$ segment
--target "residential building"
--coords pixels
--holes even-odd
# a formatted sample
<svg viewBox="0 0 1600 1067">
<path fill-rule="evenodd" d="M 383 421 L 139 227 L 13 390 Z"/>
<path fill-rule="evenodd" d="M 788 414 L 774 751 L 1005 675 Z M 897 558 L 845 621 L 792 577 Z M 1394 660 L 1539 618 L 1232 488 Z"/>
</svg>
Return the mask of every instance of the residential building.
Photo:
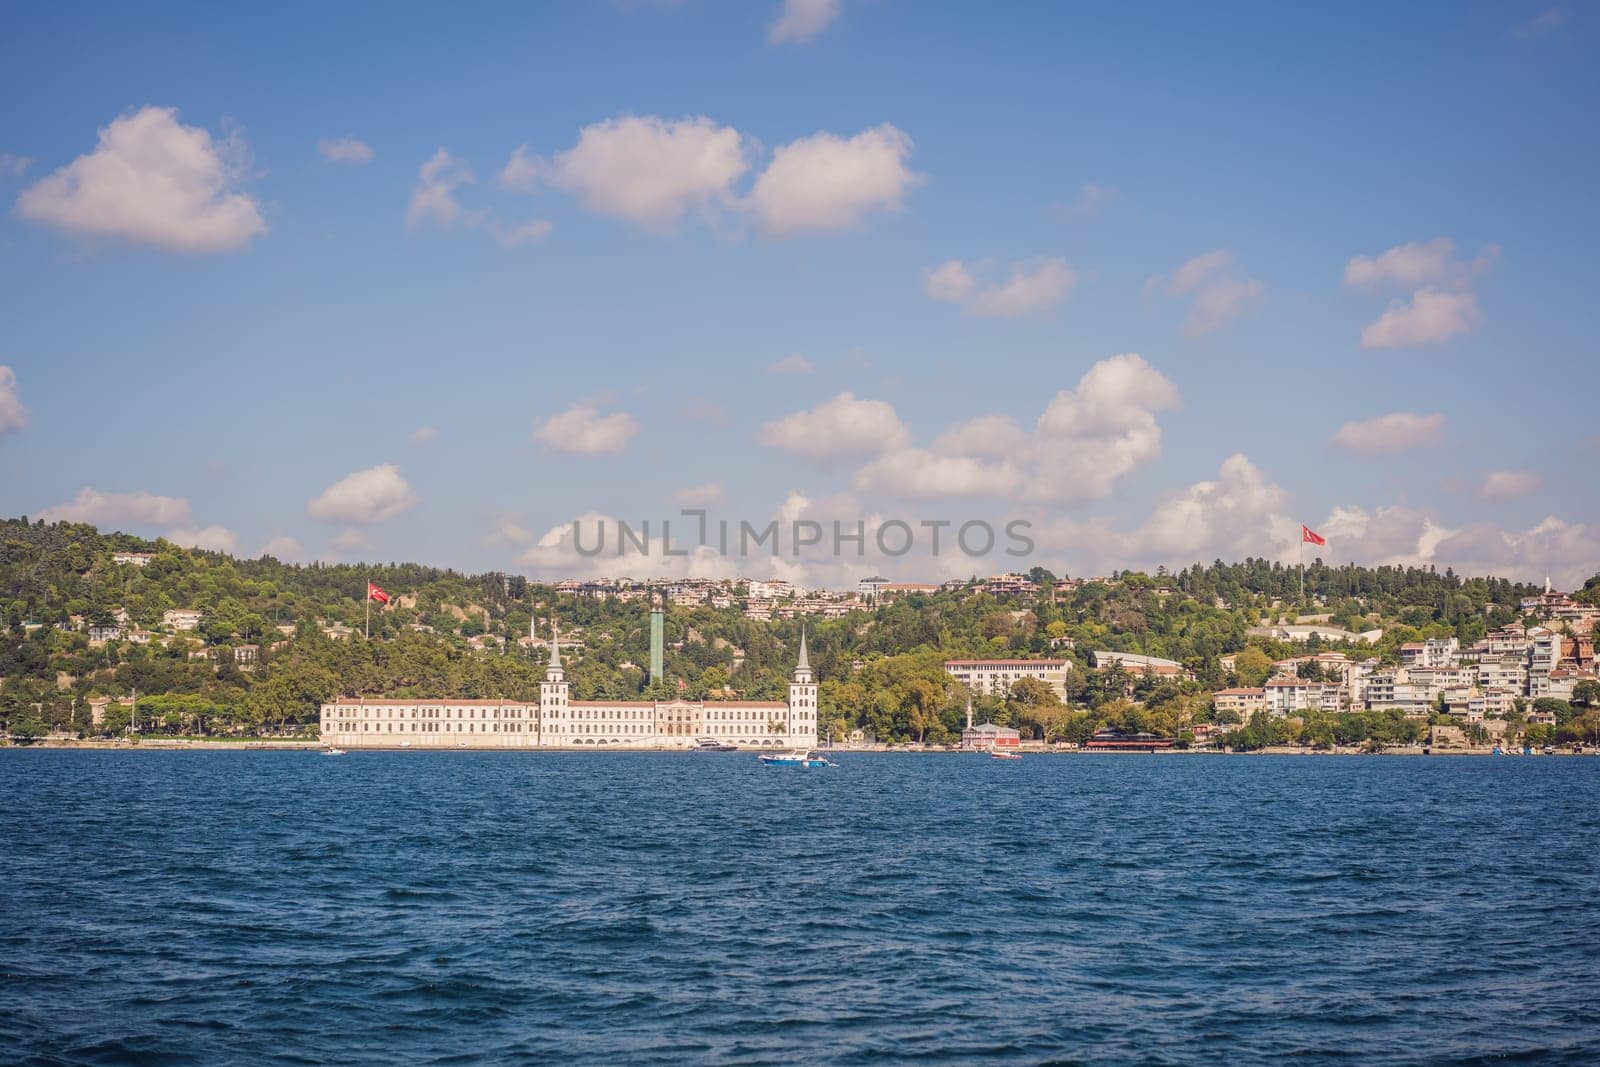
<svg viewBox="0 0 1600 1067">
<path fill-rule="evenodd" d="M 1016 682 L 1026 678 L 1035 678 L 1045 682 L 1058 696 L 1064 699 L 1066 678 L 1071 666 L 1070 661 L 1063 659 L 995 659 L 991 660 L 965 659 L 945 661 L 944 667 L 947 673 L 974 693 L 1004 696 Z"/>
<path fill-rule="evenodd" d="M 176 631 L 192 631 L 198 629 L 203 619 L 203 612 L 195 609 L 171 609 L 163 613 L 163 625 L 168 629 Z"/>
<path fill-rule="evenodd" d="M 1213 707 L 1219 712 L 1231 712 L 1238 715 L 1241 721 L 1248 722 L 1253 715 L 1266 710 L 1266 690 L 1262 687 L 1234 687 L 1220 690 L 1213 694 Z"/>
</svg>

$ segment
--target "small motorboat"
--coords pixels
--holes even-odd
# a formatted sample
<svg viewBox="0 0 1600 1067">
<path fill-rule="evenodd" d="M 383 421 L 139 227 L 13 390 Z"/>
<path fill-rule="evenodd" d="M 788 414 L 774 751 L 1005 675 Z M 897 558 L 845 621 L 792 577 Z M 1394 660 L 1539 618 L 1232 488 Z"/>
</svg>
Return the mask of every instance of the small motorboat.
<svg viewBox="0 0 1600 1067">
<path fill-rule="evenodd" d="M 1021 760 L 1022 756 L 1018 753 L 1012 752 L 1007 752 L 996 749 L 990 752 L 990 758 L 1002 760 Z"/>
<path fill-rule="evenodd" d="M 346 750 L 331 746 L 329 746 L 322 751 L 322 754 L 326 756 L 341 756 L 346 754 Z"/>
<path fill-rule="evenodd" d="M 810 768 L 830 767 L 837 766 L 818 752 L 792 751 L 764 754 L 758 757 L 762 765 L 783 766 L 796 766 Z"/>
<path fill-rule="evenodd" d="M 692 752 L 730 752 L 737 751 L 738 745 L 724 742 L 714 737 L 701 737 L 688 749 Z"/>
</svg>

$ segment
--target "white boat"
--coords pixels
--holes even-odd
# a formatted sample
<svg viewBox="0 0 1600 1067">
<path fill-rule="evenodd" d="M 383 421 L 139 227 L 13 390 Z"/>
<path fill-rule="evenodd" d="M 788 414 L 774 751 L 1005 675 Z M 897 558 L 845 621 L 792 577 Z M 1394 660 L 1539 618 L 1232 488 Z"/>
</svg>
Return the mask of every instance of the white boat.
<svg viewBox="0 0 1600 1067">
<path fill-rule="evenodd" d="M 346 754 L 346 750 L 331 746 L 329 746 L 322 751 L 322 754 L 326 756 L 341 756 Z"/>
<path fill-rule="evenodd" d="M 796 766 L 808 768 L 832 767 L 836 766 L 819 752 L 794 750 L 760 755 L 758 758 L 763 765 L 776 766 Z"/>
<path fill-rule="evenodd" d="M 1002 751 L 998 749 L 992 749 L 990 753 L 991 758 L 1002 760 L 1020 760 L 1023 758 L 1019 753 Z"/>
</svg>

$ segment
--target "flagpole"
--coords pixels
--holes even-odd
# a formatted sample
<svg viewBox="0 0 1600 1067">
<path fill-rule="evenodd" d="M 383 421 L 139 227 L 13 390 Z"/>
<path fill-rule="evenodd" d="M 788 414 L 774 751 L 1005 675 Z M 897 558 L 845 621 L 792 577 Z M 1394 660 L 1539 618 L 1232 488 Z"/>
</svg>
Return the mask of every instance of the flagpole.
<svg viewBox="0 0 1600 1067">
<path fill-rule="evenodd" d="M 366 640 L 370 640 L 370 612 L 371 594 L 370 579 L 369 582 L 369 587 L 364 598 L 365 614 L 365 621 L 364 632 Z"/>
<path fill-rule="evenodd" d="M 1304 593 L 1304 572 L 1303 549 L 1305 541 L 1304 528 L 1299 543 L 1299 550 L 1298 554 L 1299 558 L 1300 584 L 1300 603 L 1303 608 L 1305 602 Z"/>
</svg>

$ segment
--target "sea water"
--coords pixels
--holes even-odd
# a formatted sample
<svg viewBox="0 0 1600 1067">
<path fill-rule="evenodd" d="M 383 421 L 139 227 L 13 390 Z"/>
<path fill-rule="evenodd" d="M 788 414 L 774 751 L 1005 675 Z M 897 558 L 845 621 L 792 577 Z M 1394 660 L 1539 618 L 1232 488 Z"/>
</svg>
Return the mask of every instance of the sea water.
<svg viewBox="0 0 1600 1067">
<path fill-rule="evenodd" d="M 979 756 L 839 754 L 835 769 L 763 768 L 751 754 L 354 753 L 0 750 L 0 1063 L 481 1063 L 1254 1062 L 1285 1057 L 1404 1063 L 1469 1059 L 1600 1060 L 1600 865 L 1600 758 L 1060 756 L 1001 762 Z"/>
</svg>

